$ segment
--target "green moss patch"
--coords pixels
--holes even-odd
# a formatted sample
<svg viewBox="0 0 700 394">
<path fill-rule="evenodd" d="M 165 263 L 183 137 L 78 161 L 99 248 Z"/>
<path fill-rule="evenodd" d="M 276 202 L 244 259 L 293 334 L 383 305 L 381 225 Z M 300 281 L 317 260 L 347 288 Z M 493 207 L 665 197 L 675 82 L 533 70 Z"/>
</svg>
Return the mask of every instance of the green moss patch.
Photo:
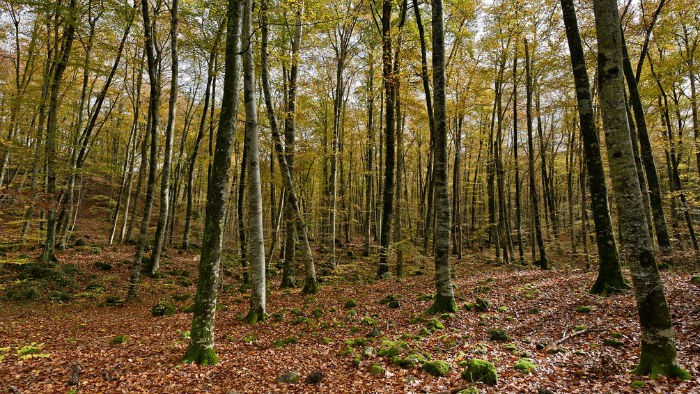
<svg viewBox="0 0 700 394">
<path fill-rule="evenodd" d="M 462 379 L 472 382 L 482 382 L 488 385 L 493 385 L 497 384 L 498 376 L 495 366 L 490 362 L 483 360 L 474 358 L 469 360 L 466 367 L 461 374 Z"/>
</svg>

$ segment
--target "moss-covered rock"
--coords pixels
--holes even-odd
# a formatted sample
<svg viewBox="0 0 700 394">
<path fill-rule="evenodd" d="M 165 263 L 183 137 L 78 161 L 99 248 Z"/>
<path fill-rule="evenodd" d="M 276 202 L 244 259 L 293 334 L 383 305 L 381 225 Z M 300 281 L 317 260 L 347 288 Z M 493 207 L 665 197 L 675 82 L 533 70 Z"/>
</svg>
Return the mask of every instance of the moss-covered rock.
<svg viewBox="0 0 700 394">
<path fill-rule="evenodd" d="M 480 393 L 478 389 L 475 387 L 471 387 L 464 389 L 460 390 L 457 394 L 478 394 Z"/>
<path fill-rule="evenodd" d="M 424 356 L 418 353 L 411 353 L 404 358 L 400 358 L 396 360 L 396 364 L 404 368 L 414 368 L 428 361 Z"/>
<path fill-rule="evenodd" d="M 427 372 L 435 376 L 445 376 L 450 372 L 451 368 L 450 364 L 448 362 L 440 360 L 432 360 L 434 361 L 429 361 L 423 364 L 422 368 Z"/>
<path fill-rule="evenodd" d="M 466 368 L 462 371 L 461 376 L 464 380 L 471 382 L 482 382 L 488 385 L 493 385 L 497 384 L 498 376 L 495 366 L 490 362 L 484 360 L 473 358 L 468 361 Z"/>
<path fill-rule="evenodd" d="M 474 304 L 474 310 L 481 312 L 487 311 L 490 305 L 489 301 L 480 297 L 477 297 Z"/>
<path fill-rule="evenodd" d="M 528 374 L 535 370 L 537 367 L 533 359 L 523 357 L 525 358 L 521 358 L 514 364 L 514 368 L 524 373 Z"/>
<path fill-rule="evenodd" d="M 493 328 L 488 331 L 491 340 L 496 341 L 500 341 L 504 342 L 510 340 L 510 338 L 507 332 L 501 329 L 497 328 Z"/>
<path fill-rule="evenodd" d="M 347 300 L 344 305 L 345 309 L 352 309 L 357 307 L 358 305 L 357 301 L 353 299 L 349 299 L 351 300 Z"/>
<path fill-rule="evenodd" d="M 441 330 L 445 328 L 444 324 L 439 320 L 435 318 L 432 318 L 426 323 L 426 327 L 432 331 Z"/>
<path fill-rule="evenodd" d="M 694 274 L 691 278 L 691 283 L 696 285 L 700 285 L 700 274 Z"/>
<path fill-rule="evenodd" d="M 291 384 L 296 384 L 300 383 L 301 375 L 298 371 L 294 370 L 293 370 L 286 372 L 281 375 L 277 378 L 277 382 Z"/>
<path fill-rule="evenodd" d="M 384 375 L 386 372 L 385 368 L 382 365 L 378 364 L 373 364 L 370 368 L 370 374 L 377 376 L 382 375 Z"/>
<path fill-rule="evenodd" d="M 371 317 L 364 317 L 361 322 L 363 325 L 367 325 L 372 326 L 376 325 L 377 323 L 375 319 Z"/>
<path fill-rule="evenodd" d="M 403 352 L 404 350 L 408 349 L 408 345 L 406 343 L 399 341 L 392 341 L 386 340 L 382 342 L 382 343 L 377 355 L 381 357 L 392 357 L 397 356 Z"/>
<path fill-rule="evenodd" d="M 151 312 L 153 316 L 171 316 L 175 314 L 176 308 L 174 304 L 169 302 L 159 302 L 151 308 Z"/>
</svg>

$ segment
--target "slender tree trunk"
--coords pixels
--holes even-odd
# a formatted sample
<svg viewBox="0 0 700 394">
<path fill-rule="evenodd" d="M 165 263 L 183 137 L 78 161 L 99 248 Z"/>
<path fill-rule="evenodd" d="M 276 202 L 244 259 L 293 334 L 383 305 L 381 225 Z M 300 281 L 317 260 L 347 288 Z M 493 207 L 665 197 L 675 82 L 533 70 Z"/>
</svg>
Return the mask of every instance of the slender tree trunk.
<svg viewBox="0 0 700 394">
<path fill-rule="evenodd" d="M 381 278 L 389 272 L 389 250 L 391 238 L 394 198 L 394 176 L 395 150 L 394 91 L 394 73 L 392 67 L 392 48 L 391 25 L 392 0 L 383 0 L 381 23 L 382 29 L 383 68 L 382 72 L 384 88 L 384 97 L 385 103 L 384 107 L 385 115 L 384 133 L 386 146 L 384 165 L 383 205 L 381 225 L 379 263 L 376 275 Z"/>
<path fill-rule="evenodd" d="M 368 70 L 367 93 L 367 115 L 368 117 L 367 130 L 366 163 L 364 176 L 365 186 L 365 207 L 364 220 L 365 224 L 364 235 L 364 255 L 369 257 L 371 249 L 370 242 L 372 223 L 372 211 L 373 185 L 374 181 L 373 177 L 374 141 L 374 65 L 373 50 L 369 48 L 368 57 Z"/>
<path fill-rule="evenodd" d="M 179 0 L 172 0 L 170 10 L 171 66 L 170 94 L 169 96 L 168 117 L 166 129 L 164 152 L 164 159 L 161 174 L 161 183 L 159 213 L 152 255 L 150 261 L 149 271 L 153 276 L 159 271 L 160 265 L 160 261 L 167 228 L 170 198 L 170 178 L 172 154 L 172 148 L 175 131 L 176 112 L 178 92 L 178 72 L 179 68 L 178 53 L 178 6 Z"/>
<path fill-rule="evenodd" d="M 217 364 L 218 360 L 214 347 L 214 330 L 217 296 L 217 285 L 219 280 L 220 260 L 223 239 L 225 210 L 229 194 L 230 170 L 240 86 L 240 47 L 239 42 L 241 23 L 241 7 L 243 2 L 239 0 L 230 0 L 228 4 L 228 20 L 227 24 L 224 87 L 215 152 L 212 169 L 212 179 L 208 184 L 205 223 L 199 269 L 199 274 L 194 304 L 189 343 L 184 359 L 185 361 L 205 365 Z"/>
<path fill-rule="evenodd" d="M 548 269 L 548 264 L 541 229 L 539 209 L 539 201 L 535 182 L 534 161 L 533 133 L 532 116 L 532 80 L 530 66 L 530 56 L 528 42 L 526 38 L 524 42 L 525 47 L 526 73 L 526 95 L 527 99 L 526 110 L 527 123 L 528 145 L 528 166 L 532 215 L 535 229 L 535 235 L 540 258 L 534 263 L 544 269 Z"/>
<path fill-rule="evenodd" d="M 76 0 L 71 0 L 65 15 L 67 25 L 64 31 L 60 49 L 56 56 L 56 60 L 51 77 L 46 134 L 46 164 L 47 172 L 46 177 L 47 181 L 46 188 L 47 195 L 52 199 L 52 205 L 48 208 L 45 244 L 40 260 L 44 262 L 56 259 L 54 255 L 56 228 L 56 214 L 60 201 L 56 193 L 56 146 L 58 123 L 58 97 L 63 75 L 69 59 L 75 35 L 78 13 Z"/>
<path fill-rule="evenodd" d="M 598 68 L 601 110 L 613 187 L 621 217 L 622 243 L 623 255 L 631 270 L 638 310 L 642 336 L 640 361 L 634 372 L 638 374 L 650 374 L 652 379 L 661 374 L 689 379 L 690 375 L 680 367 L 677 361 L 673 325 L 653 251 L 650 235 L 647 230 L 640 187 L 638 182 L 625 110 L 624 83 L 622 72 L 622 41 L 617 2 L 613 0 L 594 0 L 594 10 L 598 48 Z"/>
<path fill-rule="evenodd" d="M 517 233 L 519 258 L 521 263 L 525 263 L 524 254 L 524 249 L 522 233 L 521 192 L 519 169 L 518 150 L 519 150 L 518 141 L 518 125 L 517 84 L 517 79 L 518 47 L 516 42 L 513 61 L 513 152 L 515 192 L 516 229 Z"/>
<path fill-rule="evenodd" d="M 149 110 L 147 130 L 150 135 L 150 153 L 149 170 L 144 210 L 134 260 L 132 265 L 127 299 L 132 300 L 138 297 L 137 285 L 139 281 L 142 265 L 142 261 L 146 246 L 155 190 L 157 166 L 157 153 L 159 114 L 159 106 L 161 91 L 158 66 L 160 56 L 156 57 L 156 47 L 153 35 L 153 26 L 151 20 L 148 0 L 142 0 L 142 10 L 148 70 L 150 85 Z"/>
<path fill-rule="evenodd" d="M 621 36 L 622 63 L 624 75 L 629 91 L 629 99 L 633 109 L 640 145 L 641 154 L 649 189 L 653 220 L 658 244 L 661 251 L 664 256 L 668 256 L 671 250 L 671 245 L 664 212 L 662 199 L 656 166 L 654 161 L 650 139 L 647 129 L 644 112 L 639 93 L 637 88 L 637 84 L 627 51 L 624 35 L 622 31 L 617 35 Z"/>
<path fill-rule="evenodd" d="M 265 255 L 263 233 L 263 221 L 262 198 L 260 178 L 259 150 L 258 145 L 259 139 L 257 113 L 257 107 L 255 95 L 255 68 L 253 56 L 252 27 L 252 0 L 244 0 L 242 31 L 242 46 L 244 50 L 242 54 L 244 83 L 244 99 L 246 116 L 245 139 L 248 173 L 248 221 L 250 260 L 252 271 L 252 290 L 250 300 L 250 306 L 247 321 L 252 324 L 266 318 L 266 294 Z"/>
</svg>

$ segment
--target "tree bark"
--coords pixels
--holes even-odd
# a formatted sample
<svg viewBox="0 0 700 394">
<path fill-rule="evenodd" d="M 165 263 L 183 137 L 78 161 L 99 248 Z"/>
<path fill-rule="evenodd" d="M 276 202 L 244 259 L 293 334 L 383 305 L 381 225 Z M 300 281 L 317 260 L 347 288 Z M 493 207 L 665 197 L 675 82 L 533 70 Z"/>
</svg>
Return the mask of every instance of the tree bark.
<svg viewBox="0 0 700 394">
<path fill-rule="evenodd" d="M 625 283 L 621 270 L 620 260 L 610 215 L 605 177 L 594 116 L 591 91 L 585 61 L 573 0 L 561 0 L 562 8 L 575 84 L 582 140 L 589 186 L 591 193 L 591 205 L 598 249 L 599 264 L 598 277 L 590 290 L 591 294 L 607 295 L 625 290 L 630 287 Z M 585 196 L 585 188 L 581 189 Z"/>
<path fill-rule="evenodd" d="M 224 84 L 224 89 L 219 120 L 216 145 L 212 168 L 212 179 L 208 184 L 205 223 L 199 269 L 199 274 L 194 304 L 189 343 L 184 359 L 185 361 L 205 365 L 217 364 L 218 358 L 215 352 L 214 330 L 217 296 L 217 286 L 219 279 L 224 217 L 229 194 L 230 170 L 240 87 L 240 46 L 239 42 L 241 23 L 241 0 L 229 0 L 227 13 L 228 17 L 226 37 L 226 50 Z"/>
<path fill-rule="evenodd" d="M 642 335 L 640 361 L 634 372 L 643 375 L 650 374 L 653 379 L 660 374 L 689 379 L 689 374 L 677 363 L 673 324 L 656 263 L 643 209 L 643 203 L 635 166 L 625 108 L 621 31 L 617 3 L 613 0 L 594 0 L 594 10 L 598 48 L 598 66 L 600 102 L 613 188 L 620 213 L 622 237 L 622 255 L 630 267 L 634 286 Z"/>
</svg>

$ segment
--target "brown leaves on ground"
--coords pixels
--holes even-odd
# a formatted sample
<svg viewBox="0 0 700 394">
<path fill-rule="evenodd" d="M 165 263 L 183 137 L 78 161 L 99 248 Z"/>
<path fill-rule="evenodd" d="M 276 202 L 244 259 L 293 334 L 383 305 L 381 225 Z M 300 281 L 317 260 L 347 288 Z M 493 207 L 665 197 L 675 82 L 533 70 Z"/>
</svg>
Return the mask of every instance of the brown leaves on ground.
<svg viewBox="0 0 700 394">
<path fill-rule="evenodd" d="M 446 327 L 418 335 L 432 317 L 415 318 L 430 307 L 433 284 L 429 260 L 408 264 L 405 279 L 372 280 L 375 260 L 357 258 L 340 265 L 334 276 L 327 277 L 315 296 L 300 295 L 299 290 L 278 290 L 278 280 L 272 279 L 267 321 L 251 326 L 240 320 L 248 306 L 246 294 L 239 293 L 235 270 L 230 267 L 218 302 L 216 341 L 220 364 L 208 367 L 183 364 L 180 360 L 186 349 L 191 314 L 185 312 L 194 290 L 197 255 L 169 249 L 162 279 L 143 279 L 140 302 L 114 307 L 104 305 L 106 296 L 125 292 L 132 246 L 106 246 L 98 251 L 75 248 L 59 253 L 61 264 L 75 264 L 79 274 L 73 287 L 82 288 L 96 282 L 104 286 L 104 292 L 77 291 L 72 301 L 63 303 L 48 301 L 18 302 L 2 301 L 0 312 L 0 389 L 9 390 L 13 385 L 23 393 L 60 393 L 76 388 L 79 392 L 260 393 L 404 393 L 439 392 L 467 386 L 460 376 L 460 362 L 476 357 L 495 363 L 500 378 L 495 388 L 476 384 L 483 393 L 530 393 L 548 389 L 555 393 L 638 392 L 663 393 L 700 393 L 699 287 L 690 283 L 689 274 L 665 273 L 663 277 L 674 318 L 680 363 L 694 376 L 688 383 L 666 378 L 651 381 L 630 374 L 639 354 L 639 330 L 632 293 L 603 298 L 586 293 L 595 275 L 578 270 L 543 271 L 518 267 L 485 265 L 483 256 L 473 256 L 454 263 L 459 312 L 448 316 L 436 316 Z M 379 350 L 383 340 L 405 341 L 404 355 L 413 350 L 450 363 L 452 368 L 445 377 L 435 377 L 417 368 L 405 369 L 376 354 L 361 356 L 367 346 Z M 152 317 L 150 308 L 159 301 L 176 303 L 179 312 L 172 316 Z M 526 375 L 513 366 L 523 356 L 533 359 L 538 368 Z M 488 311 L 466 310 L 463 305 L 474 302 L 477 296 L 489 301 Z M 278 383 L 279 376 L 293 370 L 300 372 L 300 384 Z M 511 339 L 506 342 L 490 340 L 489 329 L 502 329 Z M 344 355 L 347 340 L 364 337 L 367 343 Z M 395 309 L 380 301 L 388 295 L 398 295 L 400 307 Z M 43 356 L 20 355 L 21 348 L 33 344 Z M 319 370 L 323 375 L 319 384 L 305 384 L 306 377 Z M 68 386 L 76 365 L 80 366 L 78 385 Z M 387 372 L 373 376 L 369 367 L 380 363 Z M 96 260 L 109 263 L 113 268 L 106 272 L 95 265 Z M 365 337 L 375 327 L 384 333 L 380 338 Z M 355 299 L 357 307 L 347 309 L 345 303 Z M 352 365 L 357 354 L 361 366 Z"/>
</svg>

